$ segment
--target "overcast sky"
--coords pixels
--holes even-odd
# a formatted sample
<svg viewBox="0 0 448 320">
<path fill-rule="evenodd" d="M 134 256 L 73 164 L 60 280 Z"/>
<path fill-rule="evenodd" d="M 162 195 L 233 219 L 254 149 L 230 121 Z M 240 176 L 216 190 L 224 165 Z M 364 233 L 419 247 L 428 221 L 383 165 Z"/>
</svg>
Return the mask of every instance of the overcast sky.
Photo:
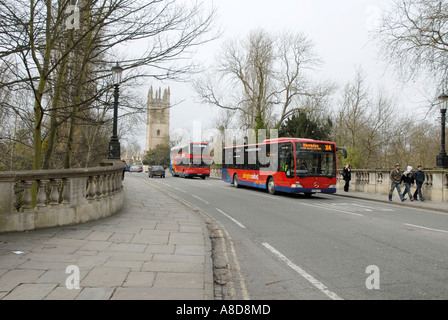
<svg viewBox="0 0 448 320">
<path fill-rule="evenodd" d="M 199 48 L 196 57 L 206 64 L 212 63 L 215 56 L 219 53 L 221 45 L 227 39 L 247 36 L 253 29 L 262 28 L 268 32 L 285 31 L 283 30 L 302 32 L 315 43 L 315 51 L 324 63 L 315 79 L 331 79 L 342 85 L 347 82 L 353 80 L 356 66 L 361 66 L 365 73 L 370 87 L 374 92 L 379 88 L 385 89 L 389 94 L 406 98 L 400 100 L 405 110 L 416 110 L 422 103 L 422 89 L 412 87 L 416 84 L 404 84 L 398 80 L 391 70 L 387 71 L 377 51 L 377 44 L 373 42 L 369 36 L 379 21 L 381 9 L 390 7 L 391 0 L 249 0 L 204 0 L 205 4 L 217 6 L 219 19 L 218 24 L 223 28 L 224 32 L 221 38 Z M 200 121 L 203 129 L 211 127 L 218 109 L 196 103 L 195 94 L 187 83 L 163 82 L 153 82 L 148 84 L 148 90 L 151 85 L 156 88 L 170 86 L 172 103 L 184 101 L 171 109 L 171 131 L 177 128 L 183 128 L 191 132 L 194 121 Z M 143 150 L 145 146 L 145 137 L 139 136 L 138 140 Z"/>
</svg>

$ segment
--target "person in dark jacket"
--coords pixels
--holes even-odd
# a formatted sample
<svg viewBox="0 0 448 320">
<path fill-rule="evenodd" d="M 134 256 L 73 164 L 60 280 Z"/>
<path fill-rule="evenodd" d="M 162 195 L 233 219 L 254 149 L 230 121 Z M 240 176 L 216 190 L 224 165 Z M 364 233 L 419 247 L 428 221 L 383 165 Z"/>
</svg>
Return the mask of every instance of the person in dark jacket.
<svg viewBox="0 0 448 320">
<path fill-rule="evenodd" d="M 414 201 L 413 194 L 412 196 L 411 189 L 411 185 L 413 185 L 414 181 L 412 169 L 413 169 L 412 166 L 408 166 L 406 171 L 403 174 L 400 180 L 400 182 L 404 182 L 405 186 L 405 189 L 403 193 L 403 198 L 408 192 L 410 200 L 410 201 Z"/>
<path fill-rule="evenodd" d="M 350 165 L 347 163 L 342 173 L 344 181 L 345 181 L 344 190 L 346 192 L 350 191 L 349 190 L 350 183 L 351 179 L 351 172 Z"/>
<path fill-rule="evenodd" d="M 390 172 L 390 176 L 391 186 L 389 193 L 389 200 L 392 201 L 392 195 L 396 187 L 399 196 L 402 202 L 406 200 L 403 196 L 401 192 L 400 183 L 402 175 L 400 171 L 400 164 L 396 163 L 395 168 Z"/>
<path fill-rule="evenodd" d="M 420 201 L 424 201 L 425 200 L 423 196 L 422 195 L 422 187 L 425 180 L 425 174 L 423 170 L 421 164 L 420 166 L 419 164 L 418 169 L 414 174 L 414 181 L 415 179 L 417 189 L 415 191 L 413 197 L 414 195 L 414 199 L 418 201 L 418 196 L 420 199 Z"/>
</svg>

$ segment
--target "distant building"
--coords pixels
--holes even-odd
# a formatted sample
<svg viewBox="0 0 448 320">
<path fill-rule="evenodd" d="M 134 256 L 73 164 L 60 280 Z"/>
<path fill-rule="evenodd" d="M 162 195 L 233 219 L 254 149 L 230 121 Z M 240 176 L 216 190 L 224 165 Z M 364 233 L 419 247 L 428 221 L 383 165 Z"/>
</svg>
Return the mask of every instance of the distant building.
<svg viewBox="0 0 448 320">
<path fill-rule="evenodd" d="M 170 122 L 170 89 L 165 89 L 162 95 L 162 91 L 160 88 L 154 92 L 152 86 L 151 87 L 148 94 L 147 109 L 147 118 L 146 141 L 146 152 L 169 140 Z"/>
<path fill-rule="evenodd" d="M 126 161 L 127 164 L 131 165 L 135 163 L 138 163 L 143 161 L 141 152 L 139 151 L 135 151 L 133 152 L 126 150 L 121 154 L 121 159 Z"/>
</svg>

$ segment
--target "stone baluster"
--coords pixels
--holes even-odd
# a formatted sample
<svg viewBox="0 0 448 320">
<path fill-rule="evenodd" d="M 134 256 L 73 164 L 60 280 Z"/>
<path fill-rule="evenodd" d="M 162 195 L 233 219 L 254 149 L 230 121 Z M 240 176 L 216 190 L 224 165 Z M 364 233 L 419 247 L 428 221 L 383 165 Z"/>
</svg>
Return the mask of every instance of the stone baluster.
<svg viewBox="0 0 448 320">
<path fill-rule="evenodd" d="M 46 191 L 46 187 L 49 181 L 50 180 L 43 179 L 42 180 L 38 180 L 38 184 L 37 203 L 37 208 L 42 208 L 46 207 L 46 202 L 47 198 Z"/>
<path fill-rule="evenodd" d="M 108 197 L 112 196 L 111 183 L 111 175 L 109 174 L 107 174 L 106 177 L 107 194 Z"/>
<path fill-rule="evenodd" d="M 22 181 L 24 188 L 22 200 L 22 208 L 24 212 L 29 212 L 33 211 L 32 204 L 31 206 L 32 200 L 31 189 L 33 182 L 33 181 L 26 180 L 22 180 Z"/>
<path fill-rule="evenodd" d="M 68 205 L 70 202 L 70 188 L 69 181 L 67 178 L 63 178 L 62 181 L 62 200 L 61 205 Z"/>
<path fill-rule="evenodd" d="M 95 175 L 95 199 L 98 201 L 102 200 L 101 199 L 101 175 L 97 175 L 96 177 Z"/>
<path fill-rule="evenodd" d="M 111 174 L 112 190 L 112 194 L 115 195 L 117 191 L 116 182 L 116 176 L 113 172 L 113 174 Z"/>
<path fill-rule="evenodd" d="M 107 175 L 102 175 L 101 178 L 101 189 L 102 197 L 103 199 L 107 198 Z"/>
<path fill-rule="evenodd" d="M 426 186 L 427 188 L 431 188 L 433 184 L 433 178 L 431 173 L 430 173 L 426 175 Z"/>
<path fill-rule="evenodd" d="M 59 192 L 58 188 L 61 182 L 61 179 L 50 179 L 51 192 L 50 193 L 50 206 L 54 207 L 59 206 Z"/>
<path fill-rule="evenodd" d="M 123 188 L 123 181 L 122 176 L 118 173 L 117 172 L 117 176 L 119 188 L 119 192 L 122 192 Z"/>
<path fill-rule="evenodd" d="M 87 196 L 87 200 L 89 200 L 91 201 L 95 199 L 95 189 L 94 178 L 93 176 L 89 176 L 87 180 L 87 192 L 86 190 Z"/>
</svg>

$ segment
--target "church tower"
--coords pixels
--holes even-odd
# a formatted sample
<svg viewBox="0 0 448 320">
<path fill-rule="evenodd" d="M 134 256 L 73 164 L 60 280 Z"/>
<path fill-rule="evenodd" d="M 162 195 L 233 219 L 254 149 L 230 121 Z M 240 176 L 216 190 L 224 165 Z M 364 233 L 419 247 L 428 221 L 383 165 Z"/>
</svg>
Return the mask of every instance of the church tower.
<svg viewBox="0 0 448 320">
<path fill-rule="evenodd" d="M 147 108 L 147 118 L 146 141 L 146 152 L 165 142 L 169 139 L 170 121 L 170 89 L 164 89 L 163 94 L 161 89 L 154 91 L 151 85 L 148 95 Z"/>
</svg>

